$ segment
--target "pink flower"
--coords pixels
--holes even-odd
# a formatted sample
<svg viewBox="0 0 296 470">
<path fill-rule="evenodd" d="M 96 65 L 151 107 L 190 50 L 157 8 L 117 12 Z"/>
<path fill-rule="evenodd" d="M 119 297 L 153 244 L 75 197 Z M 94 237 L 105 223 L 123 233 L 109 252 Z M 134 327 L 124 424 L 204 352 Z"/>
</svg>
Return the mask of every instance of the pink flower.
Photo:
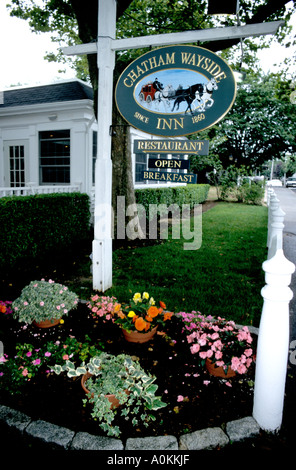
<svg viewBox="0 0 296 470">
<path fill-rule="evenodd" d="M 237 368 L 237 372 L 240 374 L 245 374 L 247 371 L 247 369 L 245 365 L 243 364 L 239 364 Z"/>
<path fill-rule="evenodd" d="M 250 347 L 248 350 L 247 348 L 244 352 L 245 356 L 249 357 L 250 356 L 253 354 L 253 351 Z"/>
<path fill-rule="evenodd" d="M 69 358 L 70 357 L 66 354 L 61 358 L 64 360 L 68 360 Z"/>
<path fill-rule="evenodd" d="M 44 306 L 44 302 L 42 300 L 40 303 L 40 306 Z"/>
<path fill-rule="evenodd" d="M 60 310 L 61 307 L 59 305 L 55 307 L 57 308 L 55 309 Z"/>
<path fill-rule="evenodd" d="M 25 369 L 22 371 L 22 375 L 25 376 L 29 375 L 28 374 L 28 370 L 26 369 Z"/>
<path fill-rule="evenodd" d="M 203 384 L 207 386 L 210 382 L 209 380 L 205 380 L 204 379 Z"/>
<path fill-rule="evenodd" d="M 32 362 L 34 366 L 35 365 L 39 365 L 41 362 L 41 360 L 40 359 L 36 359 Z"/>
<path fill-rule="evenodd" d="M 25 305 L 23 306 L 25 306 L 29 305 L 28 304 L 27 300 L 26 302 L 25 300 L 23 304 Z"/>
<path fill-rule="evenodd" d="M 229 387 L 232 387 L 232 384 L 228 381 L 224 383 L 226 384 L 225 385 Z"/>
<path fill-rule="evenodd" d="M 192 345 L 190 349 L 192 354 L 193 354 L 197 353 L 200 349 L 200 345 L 199 344 L 195 344 L 193 345 Z"/>
<path fill-rule="evenodd" d="M 181 395 L 178 395 L 177 400 L 179 402 L 183 401 L 184 399 L 185 398 Z"/>
<path fill-rule="evenodd" d="M 51 353 L 49 352 L 45 352 L 45 356 L 48 357 L 52 356 L 51 355 Z"/>
<path fill-rule="evenodd" d="M 200 358 L 202 359 L 206 359 L 207 357 L 207 352 L 205 351 L 203 351 L 199 353 Z"/>
<path fill-rule="evenodd" d="M 31 351 L 27 352 L 26 355 L 27 357 L 31 357 L 32 353 Z"/>
<path fill-rule="evenodd" d="M 235 371 L 236 371 L 240 363 L 239 358 L 237 357 L 233 357 L 231 361 L 231 368 Z"/>
</svg>

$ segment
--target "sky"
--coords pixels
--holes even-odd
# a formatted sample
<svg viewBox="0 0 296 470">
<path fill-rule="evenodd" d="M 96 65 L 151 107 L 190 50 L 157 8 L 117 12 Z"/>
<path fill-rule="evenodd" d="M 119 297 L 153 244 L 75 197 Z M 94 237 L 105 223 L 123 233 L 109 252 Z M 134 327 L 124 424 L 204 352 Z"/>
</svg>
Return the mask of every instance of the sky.
<svg viewBox="0 0 296 470">
<path fill-rule="evenodd" d="M 75 72 L 69 68 L 66 69 L 66 73 L 60 74 L 59 70 L 65 68 L 63 64 L 48 63 L 43 56 L 48 52 L 57 52 L 58 45 L 51 42 L 49 33 L 36 34 L 31 32 L 27 21 L 10 17 L 6 5 L 9 0 L 0 0 L 0 92 L 14 85 L 28 86 L 42 84 L 48 84 L 63 79 L 75 78 Z M 273 64 L 282 60 L 284 55 L 291 54 L 291 51 L 275 45 L 269 53 L 265 51 L 260 54 L 262 66 L 265 72 L 274 71 Z M 296 24 L 296 15 L 293 16 Z"/>
</svg>

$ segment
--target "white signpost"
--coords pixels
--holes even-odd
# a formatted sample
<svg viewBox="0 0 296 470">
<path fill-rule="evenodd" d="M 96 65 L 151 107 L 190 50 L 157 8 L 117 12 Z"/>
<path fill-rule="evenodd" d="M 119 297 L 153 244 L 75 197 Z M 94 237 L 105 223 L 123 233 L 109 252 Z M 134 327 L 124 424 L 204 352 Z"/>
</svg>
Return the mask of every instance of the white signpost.
<svg viewBox="0 0 296 470">
<path fill-rule="evenodd" d="M 95 173 L 95 200 L 93 254 L 93 289 L 101 292 L 105 291 L 112 286 L 112 206 L 111 201 L 112 185 L 111 139 L 110 130 L 112 123 L 113 79 L 113 72 L 115 64 L 115 51 L 152 46 L 157 46 L 183 44 L 199 41 L 224 40 L 231 38 L 239 38 L 274 34 L 284 22 L 278 21 L 266 23 L 232 27 L 210 29 L 124 39 L 116 40 L 116 0 L 98 0 L 99 5 L 98 12 L 98 39 L 96 43 L 85 44 L 64 48 L 63 52 L 67 55 L 97 54 L 98 72 L 99 76 L 98 85 L 98 150 Z M 261 416 L 259 411 L 264 408 L 264 397 L 273 391 L 267 390 L 263 382 L 260 386 L 260 399 L 257 403 L 257 415 Z M 281 395 L 276 402 L 279 409 L 281 407 Z M 264 428 L 264 416 L 261 424 Z"/>
<path fill-rule="evenodd" d="M 99 77 L 98 84 L 98 150 L 95 173 L 95 200 L 94 223 L 94 234 L 92 260 L 93 264 L 93 289 L 104 292 L 112 286 L 112 207 L 111 203 L 112 183 L 111 142 L 110 129 L 112 122 L 113 73 L 115 64 L 115 51 L 144 47 L 148 45 L 155 46 L 182 44 L 199 41 L 223 40 L 231 38 L 238 38 L 274 34 L 283 23 L 279 21 L 257 24 L 181 32 L 116 40 L 116 0 L 98 0 L 98 42 L 68 47 L 63 49 L 64 55 L 72 55 L 97 54 L 98 73 Z"/>
</svg>

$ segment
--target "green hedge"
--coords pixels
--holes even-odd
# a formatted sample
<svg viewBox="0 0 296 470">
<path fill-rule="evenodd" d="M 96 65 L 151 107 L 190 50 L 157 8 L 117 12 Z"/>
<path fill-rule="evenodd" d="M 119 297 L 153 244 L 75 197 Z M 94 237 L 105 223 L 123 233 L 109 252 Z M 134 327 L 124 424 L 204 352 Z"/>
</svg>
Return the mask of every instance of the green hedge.
<svg viewBox="0 0 296 470">
<path fill-rule="evenodd" d="M 12 266 L 19 261 L 29 258 L 38 258 L 52 251 L 59 252 L 70 248 L 73 244 L 84 240 L 87 236 L 89 230 L 90 212 L 89 208 L 90 204 L 88 195 L 79 193 L 54 193 L 50 194 L 29 196 L 17 196 L 0 198 L 0 224 L 1 228 L 0 235 L 0 267 L 7 266 Z"/>
<path fill-rule="evenodd" d="M 180 207 L 184 204 L 189 204 L 191 209 L 196 204 L 203 203 L 207 198 L 210 187 L 208 184 L 191 184 L 192 185 L 162 188 L 147 188 L 135 190 L 136 200 L 137 204 L 140 204 L 144 206 L 146 213 L 149 213 L 149 204 L 165 204 L 169 206 L 174 203 Z"/>
</svg>

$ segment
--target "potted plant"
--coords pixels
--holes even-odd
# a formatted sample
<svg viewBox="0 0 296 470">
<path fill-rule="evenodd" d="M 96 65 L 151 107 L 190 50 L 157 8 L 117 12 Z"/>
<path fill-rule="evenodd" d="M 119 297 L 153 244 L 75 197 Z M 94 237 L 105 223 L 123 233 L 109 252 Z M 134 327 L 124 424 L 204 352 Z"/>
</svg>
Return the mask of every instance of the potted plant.
<svg viewBox="0 0 296 470">
<path fill-rule="evenodd" d="M 115 323 L 121 327 L 125 338 L 131 342 L 145 342 L 150 340 L 154 335 L 159 325 L 165 326 L 166 321 L 171 319 L 173 313 L 165 310 L 166 306 L 164 302 L 159 301 L 159 306 L 157 306 L 155 300 L 150 296 L 148 292 L 136 293 L 127 305 L 122 304 L 120 309 L 117 309 Z"/>
<path fill-rule="evenodd" d="M 48 327 L 59 323 L 62 316 L 67 315 L 72 310 L 77 308 L 78 302 L 76 294 L 70 291 L 67 287 L 52 280 L 46 281 L 43 279 L 39 281 L 31 281 L 22 291 L 20 296 L 12 302 L 13 317 L 21 322 L 29 324 L 33 323 L 40 327 Z"/>
<path fill-rule="evenodd" d="M 115 296 L 100 296 L 97 294 L 93 294 L 87 303 L 87 307 L 91 310 L 89 311 L 94 320 L 101 319 L 105 323 L 111 320 L 113 322 L 116 320 L 114 315 L 121 307 L 117 300 Z"/>
<path fill-rule="evenodd" d="M 246 374 L 253 361 L 254 352 L 251 346 L 253 339 L 247 326 L 237 327 L 233 321 L 227 321 L 223 318 L 219 317 L 216 319 L 210 316 L 206 317 L 195 311 L 190 314 L 181 314 L 181 318 L 183 319 L 188 342 L 190 346 L 191 353 L 197 356 L 202 366 L 206 365 L 210 374 L 222 377 L 230 377 L 239 374 Z"/>
<path fill-rule="evenodd" d="M 106 432 L 108 436 L 119 436 L 121 432 L 119 426 L 114 425 L 114 419 L 118 413 L 127 419 L 133 414 L 132 423 L 136 427 L 139 423 L 139 418 L 145 426 L 148 426 L 148 421 L 156 418 L 150 413 L 167 405 L 155 394 L 158 387 L 155 383 L 156 378 L 145 372 L 137 361 L 134 361 L 130 356 L 123 354 L 116 356 L 103 352 L 99 355 L 91 358 L 89 362 L 76 368 L 73 362 L 66 361 L 64 365 L 55 365 L 52 369 L 57 375 L 66 370 L 68 377 L 75 377 L 82 376 L 81 383 L 86 393 L 86 398 L 82 400 L 85 406 L 88 402 L 92 407 L 91 416 L 98 421 L 101 428 Z"/>
</svg>

